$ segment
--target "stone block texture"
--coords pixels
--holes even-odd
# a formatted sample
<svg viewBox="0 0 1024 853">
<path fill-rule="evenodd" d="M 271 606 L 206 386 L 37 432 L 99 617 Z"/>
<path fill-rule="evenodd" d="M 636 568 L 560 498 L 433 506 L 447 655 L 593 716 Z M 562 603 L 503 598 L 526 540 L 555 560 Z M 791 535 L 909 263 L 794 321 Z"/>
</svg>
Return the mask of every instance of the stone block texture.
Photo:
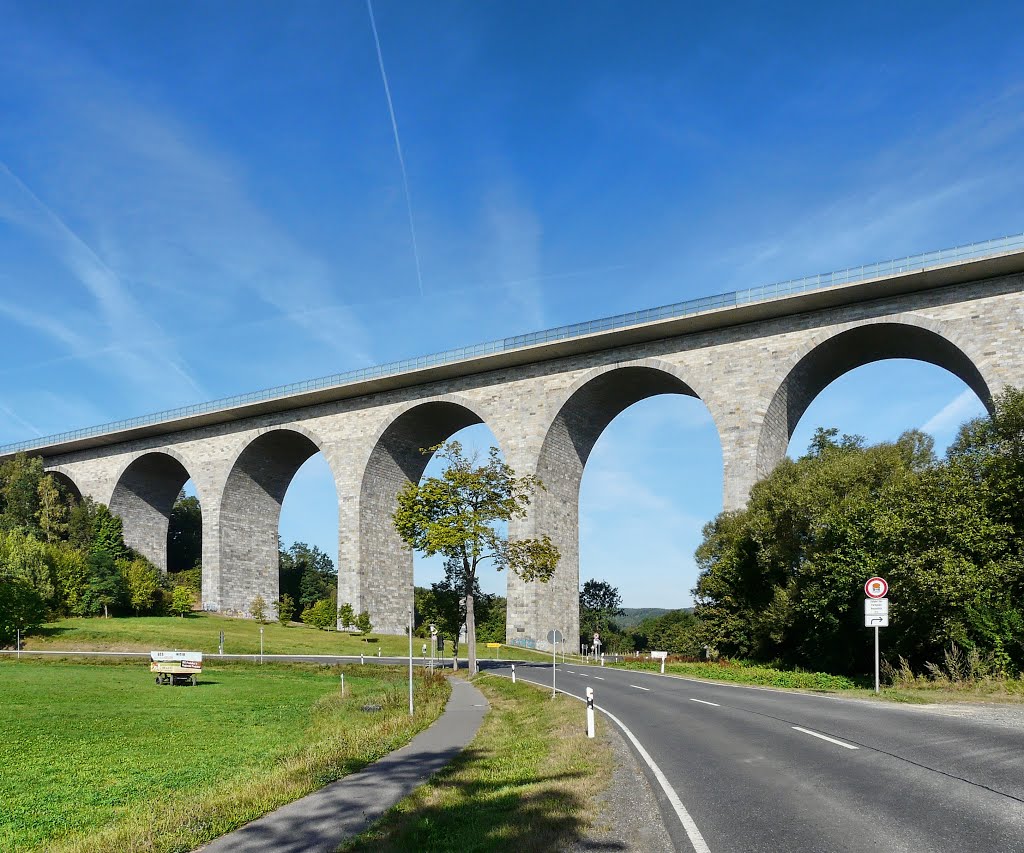
<svg viewBox="0 0 1024 853">
<path fill-rule="evenodd" d="M 835 378 L 858 366 L 889 357 L 927 360 L 957 375 L 986 402 L 1005 385 L 1024 385 L 1024 276 L 1011 275 L 559 358 L 92 449 L 45 459 L 47 467 L 123 516 L 127 541 L 165 568 L 168 514 L 184 479 L 192 477 L 203 509 L 203 604 L 208 609 L 246 615 L 255 595 L 277 602 L 277 532 L 281 500 L 298 467 L 314 453 L 322 451 L 335 477 L 339 515 L 339 600 L 368 611 L 377 631 L 403 634 L 412 597 L 412 557 L 395 535 L 391 520 L 398 489 L 422 475 L 427 459 L 419 450 L 440 443 L 462 427 L 483 421 L 491 428 L 505 457 L 518 474 L 537 473 L 546 486 L 533 503 L 528 519 L 511 525 L 512 536 L 550 535 L 563 552 L 557 574 L 547 585 L 508 578 L 508 640 L 545 649 L 547 631 L 557 627 L 575 644 L 578 633 L 578 494 L 583 471 L 595 442 L 610 421 L 631 404 L 656 394 L 675 393 L 701 398 L 715 422 L 722 447 L 725 509 L 742 508 L 751 487 L 782 459 L 795 426 L 814 397 Z"/>
</svg>

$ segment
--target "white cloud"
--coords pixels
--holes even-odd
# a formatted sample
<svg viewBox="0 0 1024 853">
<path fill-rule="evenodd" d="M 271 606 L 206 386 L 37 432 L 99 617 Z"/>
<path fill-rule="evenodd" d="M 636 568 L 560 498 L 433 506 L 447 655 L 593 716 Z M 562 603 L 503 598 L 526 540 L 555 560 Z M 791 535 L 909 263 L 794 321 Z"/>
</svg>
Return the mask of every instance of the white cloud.
<svg viewBox="0 0 1024 853">
<path fill-rule="evenodd" d="M 983 415 L 986 410 L 976 395 L 972 390 L 966 389 L 948 403 L 922 426 L 922 430 L 934 436 L 945 434 L 955 429 L 966 420 Z"/>
</svg>

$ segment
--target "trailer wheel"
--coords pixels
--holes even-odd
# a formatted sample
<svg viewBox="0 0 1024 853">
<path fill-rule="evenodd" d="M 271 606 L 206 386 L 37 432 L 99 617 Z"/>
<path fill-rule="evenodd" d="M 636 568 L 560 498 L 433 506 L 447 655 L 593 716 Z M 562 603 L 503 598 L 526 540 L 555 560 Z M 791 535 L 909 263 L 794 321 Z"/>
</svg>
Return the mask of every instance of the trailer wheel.
<svg viewBox="0 0 1024 853">
<path fill-rule="evenodd" d="M 158 674 L 155 678 L 155 681 L 156 685 L 160 685 L 161 683 L 161 679 L 159 675 Z"/>
</svg>

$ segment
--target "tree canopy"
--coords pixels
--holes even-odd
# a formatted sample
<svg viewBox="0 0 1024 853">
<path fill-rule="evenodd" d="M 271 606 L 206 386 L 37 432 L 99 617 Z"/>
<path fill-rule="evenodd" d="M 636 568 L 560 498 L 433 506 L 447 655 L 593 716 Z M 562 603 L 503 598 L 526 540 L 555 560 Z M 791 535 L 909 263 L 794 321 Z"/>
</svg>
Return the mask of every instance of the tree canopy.
<svg viewBox="0 0 1024 853">
<path fill-rule="evenodd" d="M 424 450 L 426 454 L 437 454 L 446 465 L 442 476 L 424 478 L 419 484 L 408 482 L 398 495 L 398 504 L 393 517 L 396 530 L 407 546 L 428 556 L 442 554 L 453 567 L 453 578 L 458 578 L 465 604 L 469 670 L 476 672 L 476 630 L 474 606 L 478 568 L 488 560 L 499 571 L 509 569 L 528 581 L 539 580 L 545 583 L 554 573 L 560 554 L 547 535 L 537 538 L 510 540 L 503 529 L 509 520 L 526 518 L 532 495 L 544 485 L 536 476 L 517 477 L 512 468 L 503 461 L 497 448 L 490 448 L 486 462 L 465 456 L 459 442 L 452 441 Z"/>
<path fill-rule="evenodd" d="M 874 574 L 889 580 L 891 624 L 884 632 L 884 650 L 891 660 L 903 655 L 915 667 L 938 658 L 950 642 L 986 655 L 997 669 L 1020 669 L 1024 661 L 1024 393 L 1009 388 L 995 398 L 992 415 L 966 423 L 943 459 L 936 458 L 930 436 L 912 430 L 895 441 L 866 447 L 861 439 L 819 429 L 806 456 L 781 463 L 771 475 L 754 486 L 746 509 L 722 514 L 707 526 L 697 555 L 700 574 L 695 591 L 703 639 L 723 654 L 840 672 L 864 671 L 870 665 L 872 636 L 863 626 L 863 582 Z"/>
</svg>

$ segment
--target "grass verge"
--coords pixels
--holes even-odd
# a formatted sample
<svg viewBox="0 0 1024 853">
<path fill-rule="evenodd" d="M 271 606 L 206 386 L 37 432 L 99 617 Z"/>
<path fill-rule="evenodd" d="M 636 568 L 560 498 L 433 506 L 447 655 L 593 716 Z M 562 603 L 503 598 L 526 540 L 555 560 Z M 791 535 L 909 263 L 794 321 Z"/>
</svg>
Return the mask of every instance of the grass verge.
<svg viewBox="0 0 1024 853">
<path fill-rule="evenodd" d="M 439 715 L 450 691 L 442 677 L 417 677 L 417 716 L 409 719 L 403 670 L 378 667 L 329 667 L 306 664 L 221 663 L 205 668 L 198 687 L 156 687 L 145 666 L 134 662 L 7 661 L 0 661 L 0 849 L 14 851 L 187 851 L 361 767 L 402 745 Z M 340 671 L 346 673 L 346 698 L 338 694 Z M 360 710 L 368 702 L 382 705 L 379 713 Z"/>
<path fill-rule="evenodd" d="M 781 670 L 763 666 L 753 666 L 724 661 L 706 663 L 668 662 L 664 670 L 669 674 L 752 685 L 824 691 L 840 691 L 851 690 L 862 686 L 850 678 L 825 673 Z M 655 672 L 660 672 L 660 662 L 639 660 L 605 664 L 614 667 L 632 670 Z"/>
<path fill-rule="evenodd" d="M 487 695 L 491 708 L 472 744 L 444 770 L 388 812 L 377 824 L 339 849 L 351 853 L 415 851 L 545 851 L 565 848 L 593 826 L 597 798 L 612 776 L 613 756 L 602 719 L 598 718 L 598 736 L 592 741 L 585 736 L 583 704 L 561 695 L 553 700 L 547 692 L 527 684 L 514 684 L 501 678 L 480 677 L 473 683 Z"/>
</svg>

